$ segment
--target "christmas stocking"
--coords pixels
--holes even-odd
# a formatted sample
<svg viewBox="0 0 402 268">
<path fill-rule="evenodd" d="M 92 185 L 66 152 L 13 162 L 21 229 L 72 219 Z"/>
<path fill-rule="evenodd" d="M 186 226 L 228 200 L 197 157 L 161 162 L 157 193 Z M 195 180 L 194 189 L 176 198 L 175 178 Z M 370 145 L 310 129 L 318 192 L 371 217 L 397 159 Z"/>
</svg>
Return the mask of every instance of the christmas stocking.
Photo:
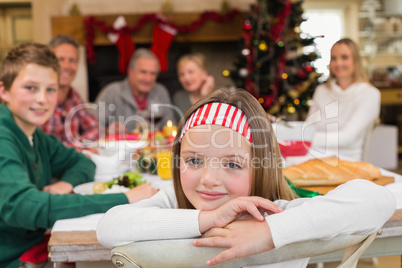
<svg viewBox="0 0 402 268">
<path fill-rule="evenodd" d="M 119 53 L 119 57 L 118 68 L 121 74 L 126 74 L 127 70 L 130 59 L 135 49 L 135 45 L 132 40 L 129 32 L 123 30 L 118 34 L 108 34 L 108 37 L 111 42 L 115 43 L 118 49 Z M 113 25 L 114 29 L 119 30 L 126 26 L 127 24 L 123 16 L 119 16 L 115 21 Z"/>
<path fill-rule="evenodd" d="M 153 37 L 153 42 L 151 47 L 151 51 L 156 55 L 159 60 L 161 69 L 161 73 L 167 70 L 168 65 L 167 54 L 174 37 L 177 33 L 177 30 L 167 24 L 159 23 L 154 26 Z"/>
</svg>

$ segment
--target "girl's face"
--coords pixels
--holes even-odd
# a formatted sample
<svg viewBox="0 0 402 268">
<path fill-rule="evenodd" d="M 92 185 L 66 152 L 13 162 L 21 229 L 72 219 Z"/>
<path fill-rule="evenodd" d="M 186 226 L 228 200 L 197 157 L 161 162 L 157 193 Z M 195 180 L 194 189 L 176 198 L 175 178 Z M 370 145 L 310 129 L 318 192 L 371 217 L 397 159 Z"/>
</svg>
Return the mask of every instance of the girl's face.
<svg viewBox="0 0 402 268">
<path fill-rule="evenodd" d="M 44 124 L 52 115 L 57 103 L 58 77 L 57 73 L 52 68 L 42 66 L 35 64 L 27 64 L 19 73 L 13 82 L 10 89 L 6 91 L 3 85 L 0 83 L 0 95 L 6 103 L 10 110 L 16 123 L 27 136 L 31 136 L 35 130 L 37 126 Z"/>
<path fill-rule="evenodd" d="M 204 82 L 207 76 L 207 72 L 198 66 L 194 61 L 190 60 L 186 60 L 186 61 L 182 63 L 179 67 L 178 73 L 180 82 L 184 88 L 186 90 L 190 92 L 195 92 L 201 89 L 202 85 Z"/>
<path fill-rule="evenodd" d="M 195 208 L 201 210 L 212 210 L 217 208 L 230 200 L 240 196 L 248 196 L 251 191 L 252 174 L 251 161 L 251 144 L 239 133 L 231 129 L 216 125 L 202 125 L 191 128 L 184 136 L 182 141 L 180 155 L 180 177 L 183 190 L 185 195 Z"/>
<path fill-rule="evenodd" d="M 335 75 L 337 79 L 351 79 L 355 71 L 355 66 L 351 49 L 345 44 L 337 44 L 332 47 L 331 52 L 330 68 L 331 72 Z"/>
</svg>

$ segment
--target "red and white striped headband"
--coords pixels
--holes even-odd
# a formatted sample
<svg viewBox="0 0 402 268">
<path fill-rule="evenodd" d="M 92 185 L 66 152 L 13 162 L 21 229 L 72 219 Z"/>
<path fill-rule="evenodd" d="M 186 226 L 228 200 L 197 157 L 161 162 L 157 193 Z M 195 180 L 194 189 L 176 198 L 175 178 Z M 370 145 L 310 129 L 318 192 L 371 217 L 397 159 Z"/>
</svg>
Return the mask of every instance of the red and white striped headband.
<svg viewBox="0 0 402 268">
<path fill-rule="evenodd" d="M 218 125 L 226 127 L 236 131 L 242 135 L 248 140 L 252 143 L 252 137 L 247 118 L 243 111 L 231 105 L 223 103 L 208 103 L 198 108 L 187 120 L 182 130 L 180 137 L 180 142 L 188 130 L 193 127 L 201 125 Z"/>
</svg>

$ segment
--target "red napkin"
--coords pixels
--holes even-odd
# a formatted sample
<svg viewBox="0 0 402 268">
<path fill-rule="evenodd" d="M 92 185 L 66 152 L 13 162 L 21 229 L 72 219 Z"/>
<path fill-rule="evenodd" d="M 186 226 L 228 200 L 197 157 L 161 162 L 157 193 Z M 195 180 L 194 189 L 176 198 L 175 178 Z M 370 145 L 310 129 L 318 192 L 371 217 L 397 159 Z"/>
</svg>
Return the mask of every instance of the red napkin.
<svg viewBox="0 0 402 268">
<path fill-rule="evenodd" d="M 25 252 L 20 258 L 20 260 L 25 262 L 32 263 L 40 263 L 46 261 L 48 258 L 48 251 L 47 246 L 48 248 L 48 242 L 50 238 L 50 234 L 46 234 L 48 235 L 45 235 L 43 241 L 40 243 L 35 245 Z"/>
<path fill-rule="evenodd" d="M 110 141 L 117 140 L 117 141 L 122 140 L 139 140 L 141 138 L 141 134 L 127 134 L 123 135 L 118 134 L 114 135 L 109 135 L 105 138 Z"/>
</svg>

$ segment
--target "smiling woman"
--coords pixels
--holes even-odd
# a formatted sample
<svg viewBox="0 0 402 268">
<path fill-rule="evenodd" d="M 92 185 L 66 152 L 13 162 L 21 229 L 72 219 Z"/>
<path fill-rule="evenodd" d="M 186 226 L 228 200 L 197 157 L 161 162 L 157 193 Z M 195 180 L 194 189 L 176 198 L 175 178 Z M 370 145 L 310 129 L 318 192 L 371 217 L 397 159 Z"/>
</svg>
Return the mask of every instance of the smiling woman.
<svg viewBox="0 0 402 268">
<path fill-rule="evenodd" d="M 358 47 L 351 39 L 345 38 L 336 42 L 331 49 L 330 74 L 327 82 L 323 85 L 318 86 L 313 96 L 313 102 L 308 114 L 307 122 L 310 122 L 316 126 L 316 130 L 312 145 L 313 149 L 322 154 L 327 154 L 331 152 L 335 155 L 344 160 L 361 161 L 363 157 L 363 149 L 365 137 L 380 114 L 380 94 L 379 90 L 370 84 L 362 64 Z M 335 128 L 334 122 L 338 125 Z"/>
</svg>

